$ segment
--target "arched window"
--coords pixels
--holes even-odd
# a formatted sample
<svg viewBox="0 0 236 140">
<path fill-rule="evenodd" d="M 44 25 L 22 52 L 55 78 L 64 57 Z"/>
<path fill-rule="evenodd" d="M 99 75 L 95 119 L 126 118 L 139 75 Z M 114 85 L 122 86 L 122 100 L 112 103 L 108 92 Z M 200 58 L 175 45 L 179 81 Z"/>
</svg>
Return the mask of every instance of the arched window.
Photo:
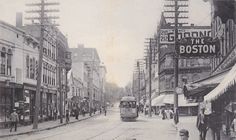
<svg viewBox="0 0 236 140">
<path fill-rule="evenodd" d="M 7 56 L 7 75 L 11 75 L 11 63 L 12 57 L 12 53 L 11 49 L 8 49 Z"/>
<path fill-rule="evenodd" d="M 0 71 L 1 69 L 1 74 L 4 74 L 5 76 L 6 72 L 6 49 L 4 46 L 1 51 L 1 67 Z"/>
</svg>

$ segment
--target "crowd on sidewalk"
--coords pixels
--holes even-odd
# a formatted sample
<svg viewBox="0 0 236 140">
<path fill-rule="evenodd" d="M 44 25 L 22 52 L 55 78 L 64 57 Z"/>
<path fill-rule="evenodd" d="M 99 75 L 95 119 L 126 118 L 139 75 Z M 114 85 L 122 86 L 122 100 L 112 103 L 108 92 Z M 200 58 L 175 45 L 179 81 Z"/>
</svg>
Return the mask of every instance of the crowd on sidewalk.
<svg viewBox="0 0 236 140">
<path fill-rule="evenodd" d="M 40 122 L 39 124 L 39 128 L 35 130 L 31 129 L 33 128 L 32 125 L 34 124 L 26 125 L 20 125 L 19 122 L 19 116 L 16 109 L 13 109 L 13 111 L 10 115 L 10 122 L 11 122 L 9 126 L 5 128 L 1 129 L 0 136 L 1 137 L 3 137 L 15 135 L 24 134 L 32 132 L 45 130 L 47 129 L 54 128 L 79 121 L 91 117 L 96 114 L 100 114 L 104 113 L 105 117 L 107 112 L 105 108 L 98 110 L 92 110 L 92 108 L 90 112 L 85 112 L 81 113 L 81 111 L 77 110 L 79 112 L 74 112 L 67 110 L 66 111 L 64 118 L 63 116 L 64 123 L 60 123 L 60 121 L 56 121 L 61 119 L 57 115 L 53 117 L 53 120 L 49 121 Z M 19 129 L 18 127 L 19 125 Z"/>
</svg>

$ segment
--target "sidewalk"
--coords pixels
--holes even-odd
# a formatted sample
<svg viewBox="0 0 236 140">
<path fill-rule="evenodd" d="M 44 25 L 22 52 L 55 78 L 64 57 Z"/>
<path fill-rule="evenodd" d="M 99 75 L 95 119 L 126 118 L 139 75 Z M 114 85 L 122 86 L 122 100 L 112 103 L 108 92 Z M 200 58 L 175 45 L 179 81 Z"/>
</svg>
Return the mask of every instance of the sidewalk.
<svg viewBox="0 0 236 140">
<path fill-rule="evenodd" d="M 189 140 L 199 140 L 199 132 L 196 127 L 196 123 L 197 117 L 195 116 L 187 116 L 185 117 L 181 117 L 179 118 L 179 122 L 176 126 L 173 121 L 173 123 L 172 123 L 175 128 L 176 128 L 177 132 L 182 129 L 187 129 L 189 132 Z M 210 140 L 212 139 L 210 130 L 208 130 L 206 138 L 206 140 Z M 223 134 L 221 134 L 221 140 L 231 140 L 228 138 Z"/>
<path fill-rule="evenodd" d="M 46 121 L 38 124 L 38 129 L 32 129 L 33 127 L 33 125 L 22 126 L 17 128 L 17 132 L 14 131 L 14 128 L 12 132 L 11 133 L 9 128 L 5 129 L 0 129 L 0 138 L 2 138 L 10 136 L 20 135 L 27 134 L 31 133 L 36 132 L 47 130 L 48 130 L 59 127 L 66 125 L 68 125 L 65 123 L 65 119 L 63 119 L 63 123 L 61 125 L 60 120 L 61 119 L 58 119 L 54 121 Z M 94 114 L 93 113 L 91 117 L 87 113 L 84 117 L 81 115 L 79 115 L 79 119 L 78 120 L 74 117 L 70 117 L 70 122 L 68 124 L 74 123 L 80 121 L 85 120 L 89 118 L 99 115 L 100 113 L 98 112 Z"/>
</svg>

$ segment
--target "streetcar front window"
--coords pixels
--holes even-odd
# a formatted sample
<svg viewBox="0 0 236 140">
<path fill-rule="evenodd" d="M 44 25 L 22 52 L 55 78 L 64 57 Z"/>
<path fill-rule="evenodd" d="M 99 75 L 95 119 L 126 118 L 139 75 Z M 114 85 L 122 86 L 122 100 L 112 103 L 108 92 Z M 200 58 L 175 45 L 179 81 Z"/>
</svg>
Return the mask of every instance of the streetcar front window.
<svg viewBox="0 0 236 140">
<path fill-rule="evenodd" d="M 120 103 L 120 107 L 123 108 L 136 108 L 136 102 L 134 101 L 123 101 Z"/>
</svg>

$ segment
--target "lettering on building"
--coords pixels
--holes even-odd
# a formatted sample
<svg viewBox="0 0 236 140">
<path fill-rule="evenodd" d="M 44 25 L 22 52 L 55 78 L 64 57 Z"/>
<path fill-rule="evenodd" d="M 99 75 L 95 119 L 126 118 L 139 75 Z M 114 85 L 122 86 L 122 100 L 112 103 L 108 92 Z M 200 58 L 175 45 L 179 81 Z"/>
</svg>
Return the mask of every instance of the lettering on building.
<svg viewBox="0 0 236 140">
<path fill-rule="evenodd" d="M 179 29 L 178 32 L 178 39 L 180 39 L 188 37 L 210 37 L 211 35 L 211 30 L 210 28 L 208 29 Z M 160 43 L 163 44 L 173 44 L 175 40 L 175 36 L 174 29 L 161 29 L 160 32 Z"/>
<path fill-rule="evenodd" d="M 216 56 L 218 55 L 220 51 L 220 47 L 219 40 L 217 39 L 213 39 L 209 37 L 203 37 L 199 38 L 187 37 L 189 38 L 185 38 L 178 41 L 178 44 L 176 50 L 179 56 L 188 57 L 209 57 Z"/>
</svg>

